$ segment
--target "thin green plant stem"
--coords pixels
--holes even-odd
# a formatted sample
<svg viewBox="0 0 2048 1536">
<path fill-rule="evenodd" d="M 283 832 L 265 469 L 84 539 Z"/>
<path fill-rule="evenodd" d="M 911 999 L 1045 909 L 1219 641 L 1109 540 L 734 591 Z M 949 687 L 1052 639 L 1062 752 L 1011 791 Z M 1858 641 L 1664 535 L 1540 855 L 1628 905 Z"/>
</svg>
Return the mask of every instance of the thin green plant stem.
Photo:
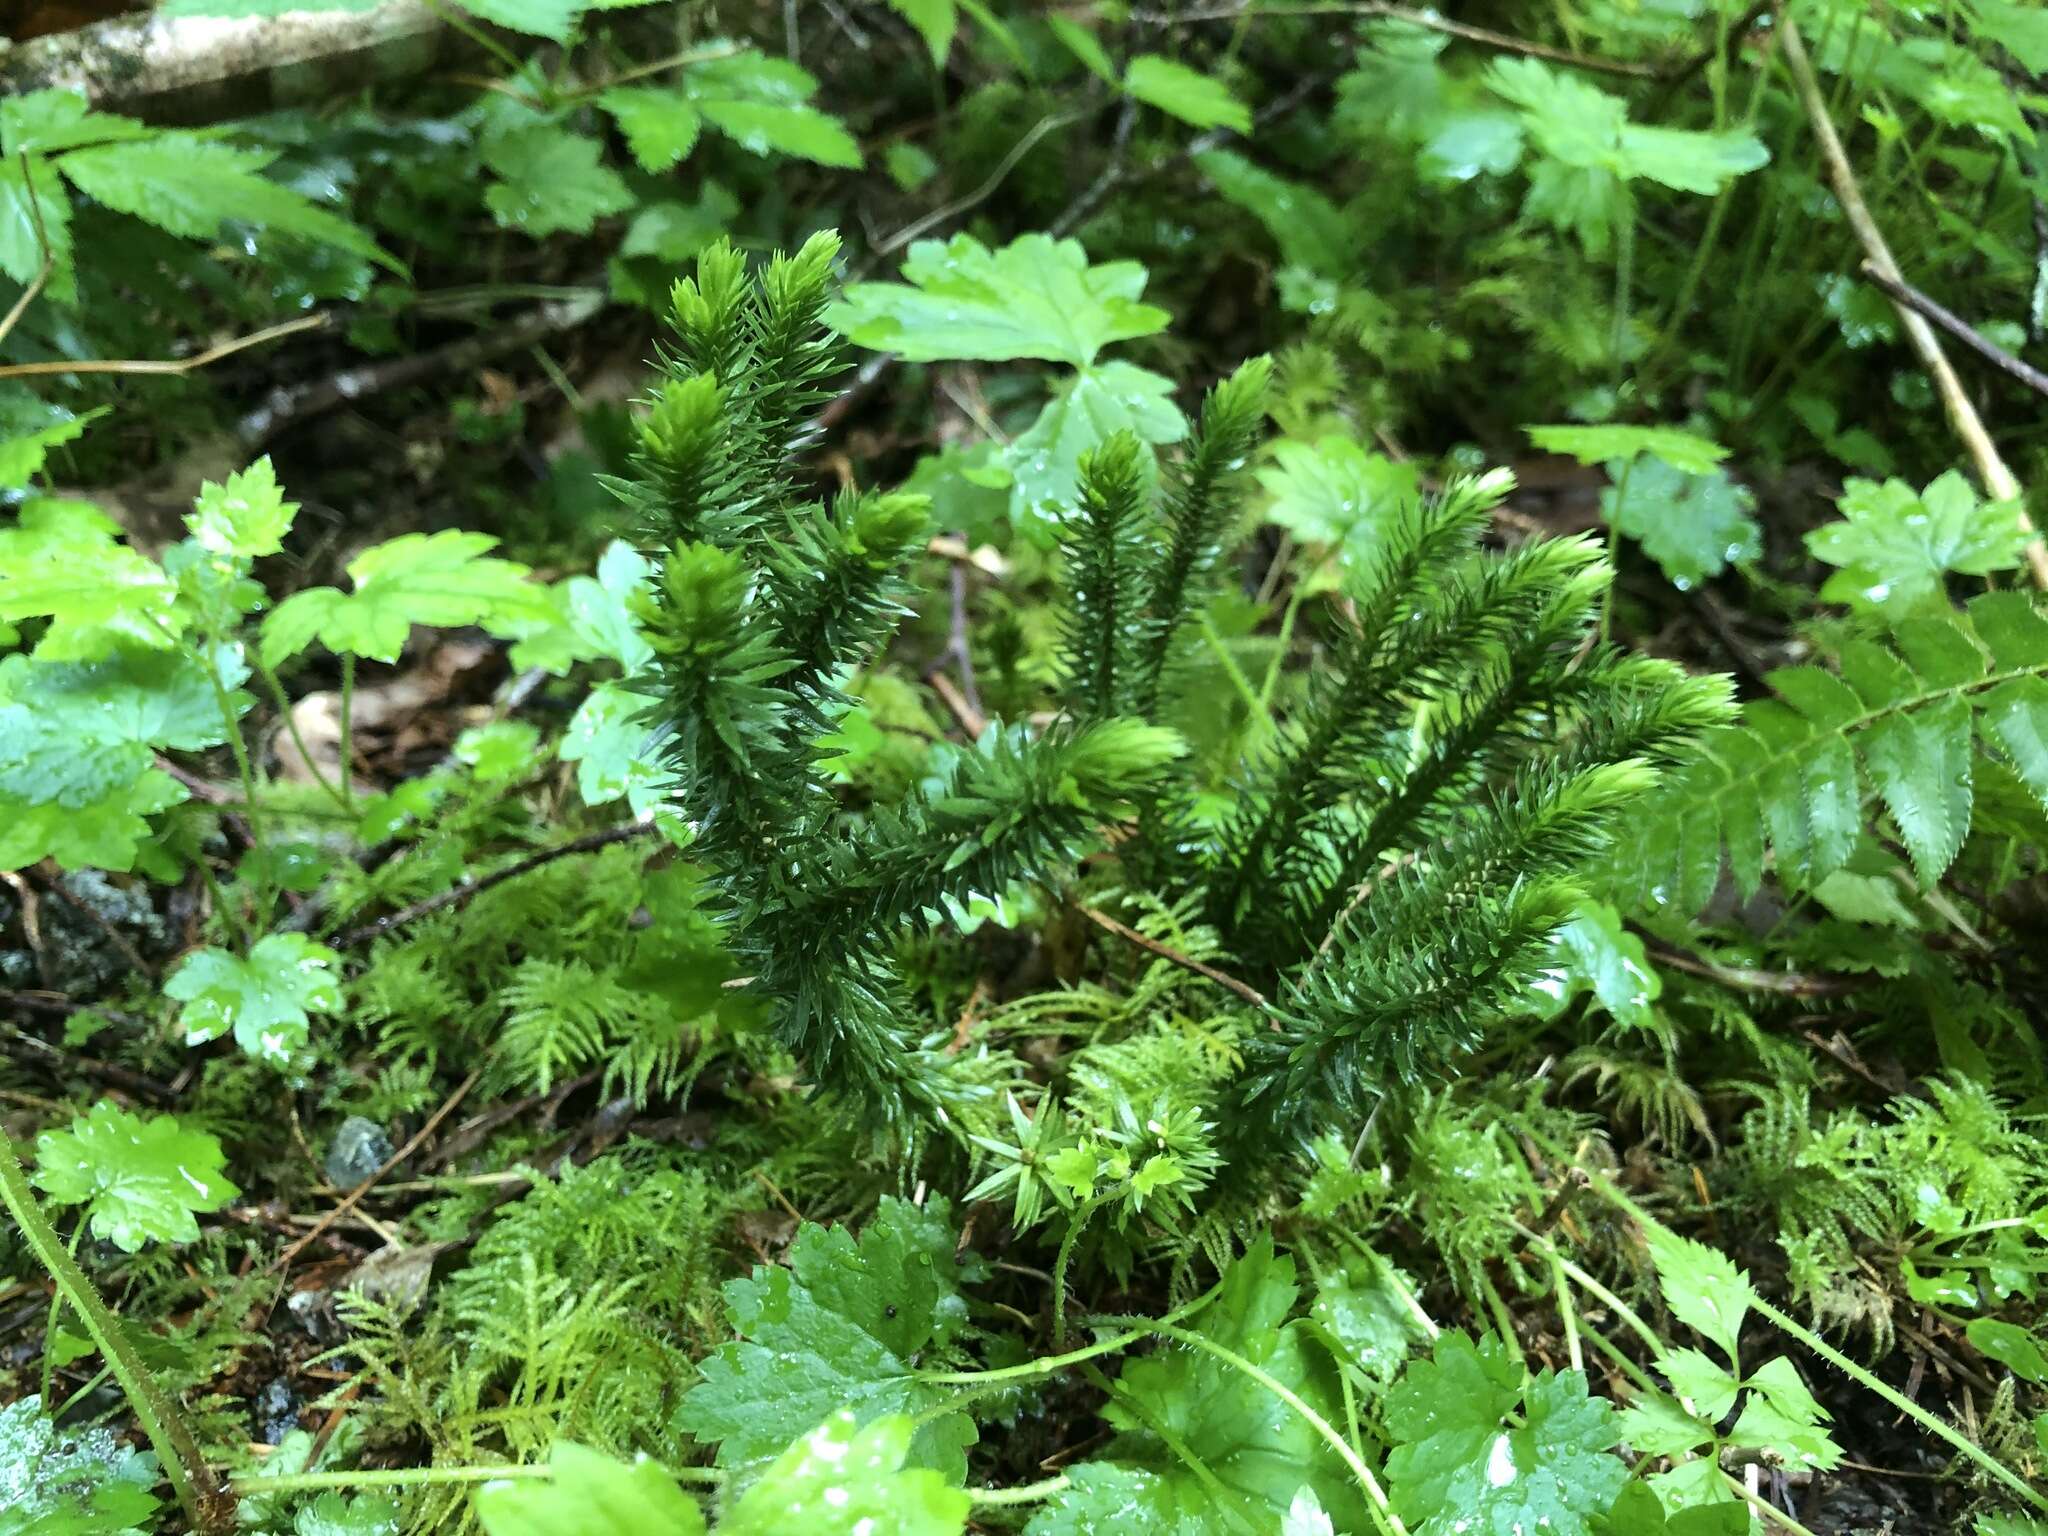
<svg viewBox="0 0 2048 1536">
<path fill-rule="evenodd" d="M 1814 1353 L 1933 1433 L 2038 1509 L 2048 1514 L 2048 1499 L 1989 1453 L 1947 1423 L 1829 1345 L 1822 1337 L 1752 1292 L 1751 1308 Z"/>
<path fill-rule="evenodd" d="M 99 1370 L 49 1415 L 53 1421 L 61 1421 L 112 1375 L 110 1368 L 103 1364 Z"/>
<path fill-rule="evenodd" d="M 1269 665 L 1258 694 L 1261 712 L 1270 720 L 1270 706 L 1290 647 L 1300 608 L 1306 595 L 1305 583 L 1296 582 L 1283 613 L 1274 656 Z"/>
<path fill-rule="evenodd" d="M 1818 1536 L 1812 1530 L 1787 1513 L 1770 1504 L 1752 1491 L 1740 1480 L 1721 1468 L 1720 1475 L 1733 1492 L 1768 1521 L 1794 1536 Z"/>
<path fill-rule="evenodd" d="M 220 913 L 224 921 L 237 937 L 245 951 L 253 944 L 255 935 L 228 901 L 205 858 L 194 859 L 194 865 L 209 896 L 215 911 Z"/>
<path fill-rule="evenodd" d="M 250 834 L 259 855 L 253 877 L 255 919 L 251 931 L 259 931 L 267 925 L 271 897 L 268 864 L 269 843 L 265 833 L 255 769 L 227 688 L 210 650 L 201 649 L 200 658 L 222 719 L 243 789 Z"/>
<path fill-rule="evenodd" d="M 1581 1322 L 1582 1337 L 1619 1370 L 1642 1392 L 1654 1394 L 1659 1390 L 1644 1369 L 1631 1357 L 1588 1322 Z"/>
<path fill-rule="evenodd" d="M 1572 1303 L 1569 1277 L 1565 1274 L 1558 1254 L 1553 1249 L 1549 1255 L 1553 1272 L 1559 1311 L 1563 1326 L 1569 1361 L 1572 1369 L 1584 1373 L 1585 1364 L 1576 1311 Z"/>
<path fill-rule="evenodd" d="M 1071 1478 L 1063 1474 L 1039 1482 L 1008 1488 L 983 1488 L 967 1490 L 973 1505 L 977 1507 L 994 1507 L 1015 1506 L 1041 1502 L 1050 1499 L 1071 1486 Z"/>
<path fill-rule="evenodd" d="M 1215 628 L 1213 621 L 1205 612 L 1200 619 L 1200 631 L 1205 642 L 1234 688 L 1254 715 L 1270 734 L 1278 729 L 1270 712 L 1261 698 L 1251 685 Z"/>
<path fill-rule="evenodd" d="M 1048 1374 L 1118 1351 L 1147 1336 L 1155 1326 L 1148 1320 L 1145 1327 L 1130 1326 L 1119 1319 L 1105 1318 L 1097 1321 L 1124 1329 L 1118 1334 L 1066 1353 L 1043 1357 L 1017 1365 L 980 1371 L 919 1372 L 916 1380 L 936 1385 L 991 1386 Z M 1191 1315 L 1214 1299 L 1220 1287 L 1212 1286 L 1209 1290 L 1165 1314 L 1160 1323 L 1172 1323 Z"/>
<path fill-rule="evenodd" d="M 1440 1336 L 1442 1329 L 1423 1307 L 1418 1296 L 1406 1283 L 1393 1265 L 1376 1252 L 1353 1232 L 1344 1229 L 1338 1234 L 1343 1241 L 1375 1266 L 1378 1277 L 1394 1291 L 1431 1344 Z"/>
<path fill-rule="evenodd" d="M 548 1463 L 526 1463 L 441 1467 L 325 1471 L 267 1476 L 259 1474 L 238 1475 L 231 1480 L 238 1494 L 246 1495 L 358 1489 L 450 1486 L 495 1481 L 551 1481 L 556 1470 Z M 662 1472 L 678 1481 L 703 1485 L 719 1485 L 726 1475 L 715 1468 L 662 1466 Z"/>
<path fill-rule="evenodd" d="M 1066 1341 L 1067 1275 L 1075 1246 L 1087 1223 L 1106 1201 L 1122 1191 L 1120 1186 L 1093 1195 L 1078 1208 L 1069 1224 L 1060 1244 L 1053 1272 L 1053 1343 L 1055 1350 L 1064 1349 Z"/>
<path fill-rule="evenodd" d="M 1259 1536 L 1247 1517 L 1237 1508 L 1215 1472 L 1176 1432 L 1159 1420 L 1149 1407 L 1103 1375 L 1099 1369 L 1091 1365 L 1084 1368 L 1084 1375 L 1096 1389 L 1162 1442 L 1174 1456 L 1208 1491 L 1215 1509 L 1223 1515 L 1237 1536 Z"/>
<path fill-rule="evenodd" d="M 436 0 L 425 0 L 426 7 L 436 18 L 486 51 L 516 75 L 525 68 L 518 56 L 492 38 L 480 28 L 472 24 L 457 10 Z"/>
<path fill-rule="evenodd" d="M 0 1199 L 30 1249 L 83 1324 L 124 1393 L 137 1420 L 155 1451 L 188 1522 L 198 1531 L 223 1534 L 234 1526 L 234 1499 L 207 1466 L 194 1433 L 177 1403 L 161 1388 L 135 1350 L 117 1316 L 107 1306 L 50 1223 L 32 1190 L 11 1142 L 0 1137 Z"/>
<path fill-rule="evenodd" d="M 1657 367 L 1666 352 L 1676 343 L 1679 331 L 1690 315 L 1709 258 L 1718 249 L 1721 232 L 1739 184 L 1732 180 L 1716 198 L 1704 233 L 1695 250 L 1678 291 L 1639 374 L 1644 379 L 1643 392 L 1647 397 L 1659 377 Z M 1757 70 L 1741 120 L 1746 127 L 1754 127 L 1769 78 L 1768 70 Z M 1721 126 L 1718 100 L 1716 127 Z"/>
<path fill-rule="evenodd" d="M 41 1399 L 46 1408 L 49 1404 L 54 1372 L 54 1351 L 52 1345 L 66 1299 L 63 1287 L 53 1287 L 50 1307 L 46 1319 L 40 1389 Z M 85 1222 L 82 1217 L 74 1226 L 68 1245 L 68 1251 L 74 1260 L 85 1230 Z"/>
<path fill-rule="evenodd" d="M 1119 1319 L 1158 1335 L 1204 1351 L 1249 1377 L 1296 1412 L 1341 1458 L 1366 1494 L 1377 1525 L 1391 1536 L 1405 1536 L 1405 1527 L 1393 1511 L 1379 1480 L 1353 1446 L 1293 1390 L 1249 1360 L 1200 1333 L 1164 1323 L 1145 1323 L 1137 1319 Z"/>
<path fill-rule="evenodd" d="M 1628 216 L 1620 222 L 1616 250 L 1615 286 L 1611 342 L 1613 381 L 1618 397 L 1625 370 L 1626 347 L 1632 298 L 1636 229 L 1636 214 L 1633 196 L 1628 194 Z"/>
<path fill-rule="evenodd" d="M 352 783 L 353 776 L 352 703 L 355 669 L 355 657 L 345 651 L 342 655 L 342 671 L 339 704 L 339 774 L 341 802 L 345 809 L 354 810 Z"/>
<path fill-rule="evenodd" d="M 257 670 L 266 683 L 290 738 L 317 786 L 340 806 L 343 811 L 353 815 L 353 808 L 338 788 L 329 782 L 308 749 L 283 686 L 274 669 L 258 660 Z"/>
<path fill-rule="evenodd" d="M 1556 1263 L 1560 1271 L 1611 1310 L 1655 1353 L 1663 1353 L 1665 1343 L 1641 1316 L 1607 1286 L 1562 1253 L 1550 1239 L 1533 1231 L 1517 1221 L 1513 1223 L 1516 1231 L 1526 1240 L 1534 1244 Z"/>
<path fill-rule="evenodd" d="M 1619 518 L 1625 505 L 1628 488 L 1634 467 L 1642 455 L 1638 454 L 1626 460 L 1612 496 L 1612 512 L 1607 514 L 1607 560 L 1611 569 L 1617 565 L 1620 539 Z M 1611 578 L 1602 589 L 1601 602 L 1600 631 L 1603 642 L 1611 639 L 1615 582 Z"/>
<path fill-rule="evenodd" d="M 1493 1315 L 1495 1328 L 1514 1362 L 1526 1370 L 1527 1360 L 1515 1329 L 1512 1314 L 1491 1276 L 1482 1271 L 1478 1277 L 1489 1309 Z"/>
<path fill-rule="evenodd" d="M 736 44 L 724 43 L 687 50 L 650 63 L 632 67 L 602 81 L 566 94 L 562 99 L 572 102 L 596 95 L 611 87 L 694 63 L 706 62 L 736 55 L 740 50 Z"/>
</svg>

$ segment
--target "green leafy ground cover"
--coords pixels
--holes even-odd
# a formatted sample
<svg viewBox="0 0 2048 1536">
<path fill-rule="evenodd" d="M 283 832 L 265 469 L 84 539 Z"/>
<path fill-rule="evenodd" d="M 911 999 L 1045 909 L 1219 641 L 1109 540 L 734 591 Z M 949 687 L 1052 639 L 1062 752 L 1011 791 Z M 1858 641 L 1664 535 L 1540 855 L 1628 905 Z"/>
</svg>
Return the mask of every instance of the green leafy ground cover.
<svg viewBox="0 0 2048 1536">
<path fill-rule="evenodd" d="M 194 128 L 52 86 L 0 100 L 0 1199 L 0 1536 L 248 1530 L 309 1536 L 965 1533 L 1341 1536 L 2048 1530 L 2048 1157 L 2042 1153 L 2042 851 L 2048 843 L 2048 638 L 2027 494 L 2048 467 L 2024 366 L 2048 324 L 2042 13 L 2006 0 L 1486 4 L 1452 18 L 1390 6 L 613 5 L 450 3 L 459 64 L 334 101 Z M 1932 362 L 1868 230 L 1966 327 Z M 264 14 L 259 0 L 172 0 L 171 14 Z"/>
</svg>

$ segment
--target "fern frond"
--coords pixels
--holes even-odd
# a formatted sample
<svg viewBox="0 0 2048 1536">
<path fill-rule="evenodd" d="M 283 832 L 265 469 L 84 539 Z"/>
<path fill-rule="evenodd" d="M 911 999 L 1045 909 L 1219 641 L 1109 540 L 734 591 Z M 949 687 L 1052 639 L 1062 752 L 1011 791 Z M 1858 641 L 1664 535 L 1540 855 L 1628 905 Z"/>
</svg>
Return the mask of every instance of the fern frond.
<svg viewBox="0 0 2048 1536">
<path fill-rule="evenodd" d="M 1963 613 L 1907 619 L 1889 641 L 1859 640 L 1844 647 L 1835 673 L 1808 665 L 1770 674 L 1776 697 L 1747 705 L 1740 724 L 1707 734 L 1694 761 L 1645 802 L 1614 862 L 1617 885 L 1639 898 L 1693 912 L 1707 905 L 1726 863 L 1744 894 L 1755 893 L 1768 867 L 1793 888 L 1809 888 L 1844 866 L 1866 836 L 1865 800 L 1876 797 L 1925 886 L 1939 878 L 1959 852 L 1972 824 L 1974 767 L 1987 757 L 2014 774 L 2048 807 L 2048 621 L 2025 594 L 2010 592 L 1979 596 Z"/>
</svg>

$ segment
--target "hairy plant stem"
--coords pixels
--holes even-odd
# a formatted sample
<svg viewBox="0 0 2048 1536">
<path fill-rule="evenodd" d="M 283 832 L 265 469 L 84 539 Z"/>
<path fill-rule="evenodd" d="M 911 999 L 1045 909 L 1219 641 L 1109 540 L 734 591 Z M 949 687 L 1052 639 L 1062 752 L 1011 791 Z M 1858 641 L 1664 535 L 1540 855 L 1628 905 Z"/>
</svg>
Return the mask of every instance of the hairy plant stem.
<svg viewBox="0 0 2048 1536">
<path fill-rule="evenodd" d="M 234 1477 L 233 1484 L 238 1493 L 245 1495 L 375 1488 L 403 1488 L 457 1485 L 495 1481 L 550 1481 L 555 1469 L 547 1463 L 526 1463 L 297 1473 L 272 1476 L 253 1474 Z M 713 1468 L 662 1466 L 663 1472 L 679 1481 L 708 1485 L 722 1483 L 725 1474 Z"/>
<path fill-rule="evenodd" d="M 1254 719 L 1263 727 L 1268 737 L 1277 734 L 1277 726 L 1267 705 L 1251 684 L 1234 658 L 1230 655 L 1226 644 L 1206 612 L 1200 619 L 1199 628 L 1202 638 Z"/>
<path fill-rule="evenodd" d="M 355 657 L 345 651 L 342 656 L 342 670 L 339 703 L 339 763 L 338 774 L 343 809 L 354 810 L 353 788 L 352 698 L 354 685 Z"/>
<path fill-rule="evenodd" d="M 165 1475 L 191 1527 L 212 1536 L 224 1536 L 235 1524 L 235 1499 L 207 1467 L 197 1440 L 178 1403 L 158 1385 L 136 1351 L 117 1316 L 107 1306 L 43 1212 L 11 1143 L 0 1137 L 0 1199 L 30 1249 L 83 1324 L 125 1394 L 139 1424 L 159 1457 Z"/>
<path fill-rule="evenodd" d="M 1014 1381 L 1050 1374 L 1120 1350 L 1148 1335 L 1156 1326 L 1149 1321 L 1140 1327 L 1123 1318 L 1105 1317 L 1091 1321 L 1124 1328 L 1122 1333 L 1072 1351 L 1043 1357 L 1017 1365 L 980 1371 L 919 1372 L 916 1379 L 930 1384 L 993 1387 Z M 1186 1318 L 1213 1300 L 1220 1290 L 1220 1284 L 1165 1314 L 1158 1322 L 1170 1324 Z"/>
<path fill-rule="evenodd" d="M 1071 1486 L 1071 1480 L 1064 1474 L 1034 1483 L 1008 1488 L 967 1489 L 973 1504 L 978 1507 L 997 1507 L 1021 1505 L 1046 1501 Z"/>
<path fill-rule="evenodd" d="M 302 735 L 286 692 L 274 669 L 259 661 L 256 668 L 265 681 L 291 740 L 314 781 L 323 792 L 336 801 L 343 812 L 353 815 L 353 807 L 348 797 L 336 786 L 330 783 L 312 756 Z"/>
<path fill-rule="evenodd" d="M 62 1286 L 53 1287 L 50 1307 L 45 1321 L 43 1357 L 40 1384 L 40 1397 L 47 1412 L 49 1406 L 53 1383 L 55 1351 L 52 1347 L 66 1300 L 66 1294 Z M 81 1218 L 73 1228 L 67 1250 L 74 1259 L 85 1231 L 85 1221 Z"/>
<path fill-rule="evenodd" d="M 1101 1206 L 1113 1197 L 1124 1192 L 1126 1186 L 1121 1184 L 1091 1196 L 1076 1211 L 1061 1241 L 1053 1272 L 1053 1343 L 1056 1350 L 1064 1349 L 1066 1341 L 1067 1275 L 1075 1246 L 1087 1223 Z"/>
<path fill-rule="evenodd" d="M 251 935 L 260 933 L 268 926 L 271 898 L 268 854 L 270 845 L 264 829 L 254 766 L 227 688 L 209 648 L 201 650 L 200 657 L 221 716 L 248 806 L 246 813 L 257 857 L 252 879 L 254 915 L 250 927 Z"/>
</svg>

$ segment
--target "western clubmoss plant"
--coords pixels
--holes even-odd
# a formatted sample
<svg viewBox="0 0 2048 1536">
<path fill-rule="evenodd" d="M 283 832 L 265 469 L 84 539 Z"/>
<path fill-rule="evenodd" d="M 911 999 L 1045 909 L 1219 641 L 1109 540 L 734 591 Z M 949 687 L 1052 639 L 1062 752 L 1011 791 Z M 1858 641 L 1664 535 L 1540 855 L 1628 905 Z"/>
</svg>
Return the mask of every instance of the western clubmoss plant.
<svg viewBox="0 0 2048 1536">
<path fill-rule="evenodd" d="M 729 941 L 774 1009 L 781 1037 L 807 1058 L 816 1081 L 870 1104 L 890 1127 L 910 1129 L 913 1105 L 943 1115 L 950 1085 L 913 1028 L 888 946 L 904 926 L 927 923 L 975 894 L 997 894 L 1019 877 L 1046 878 L 1073 859 L 1181 749 L 1173 733 L 1123 717 L 1060 725 L 1037 736 L 1018 728 L 990 728 L 939 786 L 854 826 L 839 814 L 817 742 L 850 701 L 841 680 L 885 638 L 903 612 L 903 567 L 923 545 L 925 498 L 848 491 L 821 507 L 801 494 L 790 464 L 843 353 L 821 324 L 839 241 L 824 233 L 750 277 L 739 254 L 720 243 L 674 288 L 666 372 L 642 426 L 638 476 L 622 489 L 659 576 L 643 614 L 656 659 L 651 718 L 679 775 L 679 798 L 698 829 L 693 855 L 711 870 L 726 904 Z"/>
<path fill-rule="evenodd" d="M 643 426 L 639 475 L 622 489 L 660 574 L 645 616 L 658 661 L 652 712 L 728 910 L 731 941 L 819 1082 L 870 1100 L 901 1125 L 914 1105 L 944 1112 L 947 1082 L 907 1021 L 888 947 L 902 926 L 929 923 L 962 898 L 1061 870 L 1120 815 L 1137 821 L 1120 851 L 1131 877 L 1170 899 L 1195 895 L 1233 956 L 1277 1003 L 1248 1044 L 1237 1130 L 1262 1137 L 1354 1112 L 1391 1078 L 1433 1073 L 1472 1045 L 1527 985 L 1581 894 L 1572 874 L 1600 851 L 1615 816 L 1694 735 L 1728 717 L 1727 683 L 1598 643 L 1593 623 L 1611 574 L 1593 540 L 1541 540 L 1503 554 L 1480 545 L 1511 476 L 1465 478 L 1388 519 L 1345 579 L 1344 617 L 1304 704 L 1238 774 L 1237 809 L 1219 828 L 1196 819 L 1193 788 L 1166 773 L 1181 747 L 1156 715 L 1187 637 L 1213 595 L 1238 518 L 1237 480 L 1263 423 L 1268 364 L 1250 362 L 1210 394 L 1186 453 L 1155 493 L 1141 443 L 1119 433 L 1083 461 L 1079 503 L 1060 526 L 1070 599 L 1063 640 L 1063 718 L 1043 733 L 992 725 L 939 787 L 850 824 L 830 794 L 816 742 L 848 702 L 839 679 L 883 642 L 902 610 L 903 569 L 925 533 L 922 499 L 848 490 L 824 507 L 803 499 L 790 464 L 841 354 L 820 325 L 838 242 L 825 234 L 750 277 L 730 247 L 714 246 L 673 293 L 674 343 Z"/>
</svg>

